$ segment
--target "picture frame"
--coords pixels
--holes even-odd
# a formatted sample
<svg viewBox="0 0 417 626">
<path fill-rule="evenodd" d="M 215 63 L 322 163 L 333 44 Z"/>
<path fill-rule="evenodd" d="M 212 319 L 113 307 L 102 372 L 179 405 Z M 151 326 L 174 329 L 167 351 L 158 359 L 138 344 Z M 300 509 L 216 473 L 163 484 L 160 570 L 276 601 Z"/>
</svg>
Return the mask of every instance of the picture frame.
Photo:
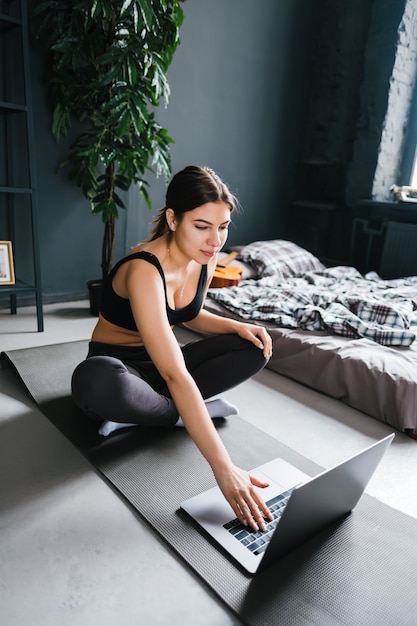
<svg viewBox="0 0 417 626">
<path fill-rule="evenodd" d="M 15 284 L 15 277 L 13 257 L 12 242 L 10 241 L 0 241 L 0 285 L 10 285 Z"/>
</svg>

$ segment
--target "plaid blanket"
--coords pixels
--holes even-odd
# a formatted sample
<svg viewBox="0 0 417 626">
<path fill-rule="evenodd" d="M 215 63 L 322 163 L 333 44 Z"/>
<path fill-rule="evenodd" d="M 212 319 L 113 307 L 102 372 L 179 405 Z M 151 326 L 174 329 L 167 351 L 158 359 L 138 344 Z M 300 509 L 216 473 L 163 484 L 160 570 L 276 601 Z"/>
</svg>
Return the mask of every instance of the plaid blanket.
<svg viewBox="0 0 417 626">
<path fill-rule="evenodd" d="M 414 340 L 417 332 L 417 276 L 383 281 L 374 271 L 362 276 L 354 267 L 338 266 L 317 271 L 312 271 L 290 277 L 284 280 L 272 275 L 256 280 L 241 281 L 240 286 L 209 290 L 208 296 L 245 320 L 276 325 L 282 327 L 324 332 L 355 338 L 367 338 L 384 345 L 409 347 Z"/>
</svg>

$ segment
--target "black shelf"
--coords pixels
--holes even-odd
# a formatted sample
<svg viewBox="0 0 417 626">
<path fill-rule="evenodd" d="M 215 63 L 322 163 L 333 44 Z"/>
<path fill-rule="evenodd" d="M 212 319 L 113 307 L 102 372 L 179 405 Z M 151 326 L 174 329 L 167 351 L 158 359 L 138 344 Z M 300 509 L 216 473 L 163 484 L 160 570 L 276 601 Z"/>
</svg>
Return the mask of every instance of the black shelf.
<svg viewBox="0 0 417 626">
<path fill-rule="evenodd" d="M 27 107 L 24 105 L 5 102 L 0 101 L 0 114 L 9 114 L 23 112 L 27 112 Z"/>
<path fill-rule="evenodd" d="M 12 285 L 0 285 L 0 295 L 6 295 L 15 294 L 19 292 L 22 293 L 33 293 L 34 289 L 33 285 L 25 283 L 21 281 L 17 281 Z"/>
<path fill-rule="evenodd" d="M 3 4 L 0 14 L 0 74 L 1 78 L 0 113 L 2 133 L 0 139 L 0 160 L 3 164 L 1 172 L 0 195 L 0 240 L 12 241 L 16 280 L 14 284 L 0 285 L 0 297 L 9 296 L 11 314 L 17 313 L 17 297 L 35 295 L 38 333 L 44 330 L 39 245 L 36 188 L 36 173 L 34 147 L 34 136 L 29 61 L 29 35 L 27 11 L 27 0 L 15 0 L 5 9 Z M 28 262 L 27 250 L 31 250 L 31 262 Z M 10 8 L 10 14 L 3 13 Z M 25 280 L 29 273 L 30 281 Z M 13 117 L 20 114 L 24 117 Z"/>
<path fill-rule="evenodd" d="M 14 28 L 23 26 L 22 25 L 22 20 L 18 18 L 2 13 L 0 13 L 0 33 L 2 33 Z"/>
<path fill-rule="evenodd" d="M 9 194 L 32 194 L 33 190 L 30 188 L 23 187 L 5 186 L 0 186 L 0 193 Z"/>
</svg>

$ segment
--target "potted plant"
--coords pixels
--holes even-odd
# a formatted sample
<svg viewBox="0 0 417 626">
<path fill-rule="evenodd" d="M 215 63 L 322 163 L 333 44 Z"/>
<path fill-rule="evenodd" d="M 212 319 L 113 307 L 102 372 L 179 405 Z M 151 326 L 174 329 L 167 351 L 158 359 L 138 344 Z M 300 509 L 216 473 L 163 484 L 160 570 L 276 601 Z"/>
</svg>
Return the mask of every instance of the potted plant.
<svg viewBox="0 0 417 626">
<path fill-rule="evenodd" d="M 132 184 L 136 183 L 150 210 L 151 206 L 145 175 L 149 172 L 167 177 L 171 175 L 170 145 L 173 141 L 165 128 L 161 127 L 155 119 L 154 108 L 163 100 L 168 103 L 170 93 L 167 72 L 179 42 L 179 30 L 183 20 L 182 0 L 33 0 L 30 13 L 32 33 L 47 57 L 46 79 L 52 108 L 52 132 L 57 141 L 70 130 L 74 121 L 81 122 L 81 131 L 72 144 L 68 156 L 59 166 L 68 168 L 69 176 L 78 185 L 89 202 L 93 213 L 101 215 L 104 226 L 101 261 L 102 275 L 99 281 L 89 281 L 100 286 L 112 267 L 116 219 L 124 205 L 120 193 L 128 190 Z M 90 306 L 92 313 L 98 313 L 96 300 Z"/>
</svg>

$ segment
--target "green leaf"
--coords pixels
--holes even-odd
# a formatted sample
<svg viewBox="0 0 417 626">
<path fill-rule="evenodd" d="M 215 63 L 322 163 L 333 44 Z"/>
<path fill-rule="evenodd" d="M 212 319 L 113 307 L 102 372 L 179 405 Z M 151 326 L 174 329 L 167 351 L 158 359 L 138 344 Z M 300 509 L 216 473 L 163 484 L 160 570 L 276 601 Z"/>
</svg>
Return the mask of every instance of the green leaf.
<svg viewBox="0 0 417 626">
<path fill-rule="evenodd" d="M 140 26 L 139 15 L 138 7 L 135 5 L 132 10 L 133 16 L 133 24 L 135 33 L 138 33 L 139 31 Z"/>
<path fill-rule="evenodd" d="M 127 132 L 131 124 L 132 120 L 131 114 L 129 109 L 126 109 L 122 114 L 119 119 L 116 132 L 119 137 L 123 137 Z"/>
<path fill-rule="evenodd" d="M 120 10 L 120 17 L 123 18 L 124 14 L 126 14 L 129 10 L 130 9 L 132 4 L 132 0 L 125 0 Z"/>
<path fill-rule="evenodd" d="M 97 14 L 99 10 L 100 6 L 99 0 L 94 0 L 91 7 L 91 11 L 90 13 L 92 18 L 96 17 Z"/>
<path fill-rule="evenodd" d="M 148 0 L 142 0 L 139 4 L 140 12 L 141 12 L 144 24 L 148 31 L 151 31 L 154 15 L 151 3 L 148 2 Z"/>
<path fill-rule="evenodd" d="M 138 70 L 135 58 L 131 57 L 127 57 L 127 65 L 129 80 L 130 85 L 132 86 L 136 85 L 138 78 Z"/>
<path fill-rule="evenodd" d="M 152 205 L 150 197 L 143 183 L 143 182 L 139 183 L 138 182 L 138 187 L 141 194 L 145 200 L 146 203 L 149 210 L 152 210 Z"/>
</svg>

